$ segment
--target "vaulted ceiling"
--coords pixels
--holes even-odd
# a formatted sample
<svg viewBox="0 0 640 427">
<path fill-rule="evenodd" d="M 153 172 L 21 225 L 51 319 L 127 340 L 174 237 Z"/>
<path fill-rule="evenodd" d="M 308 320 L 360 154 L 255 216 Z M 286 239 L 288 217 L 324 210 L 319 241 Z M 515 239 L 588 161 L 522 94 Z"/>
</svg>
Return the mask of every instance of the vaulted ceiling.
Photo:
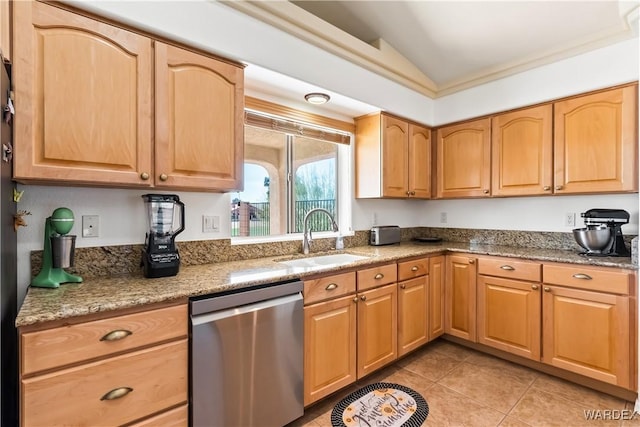
<svg viewBox="0 0 640 427">
<path fill-rule="evenodd" d="M 302 0 L 303 1 L 230 2 L 226 3 L 310 42 L 434 98 L 479 84 L 588 51 L 632 37 L 637 37 L 638 1 L 548 1 L 536 0 L 514 1 L 328 1 Z"/>
</svg>

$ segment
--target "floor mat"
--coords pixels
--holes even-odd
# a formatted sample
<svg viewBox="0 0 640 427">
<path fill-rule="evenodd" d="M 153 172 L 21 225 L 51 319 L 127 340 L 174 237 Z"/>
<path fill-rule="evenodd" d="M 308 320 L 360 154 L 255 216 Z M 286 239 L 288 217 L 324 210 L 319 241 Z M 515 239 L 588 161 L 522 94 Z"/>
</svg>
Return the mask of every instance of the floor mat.
<svg viewBox="0 0 640 427">
<path fill-rule="evenodd" d="M 429 411 L 428 403 L 419 393 L 412 389 L 404 386 L 392 383 L 381 382 L 368 385 L 350 394 L 339 402 L 334 408 L 331 415 L 332 427 L 367 427 L 371 426 L 398 427 L 414 427 L 421 426 L 427 418 Z"/>
</svg>

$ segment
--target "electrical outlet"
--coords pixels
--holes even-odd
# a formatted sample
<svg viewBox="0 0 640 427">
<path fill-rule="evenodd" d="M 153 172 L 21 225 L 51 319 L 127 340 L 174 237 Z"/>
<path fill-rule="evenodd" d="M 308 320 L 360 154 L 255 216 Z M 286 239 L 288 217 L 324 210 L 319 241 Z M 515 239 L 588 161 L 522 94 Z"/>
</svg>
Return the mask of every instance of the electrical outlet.
<svg viewBox="0 0 640 427">
<path fill-rule="evenodd" d="M 99 237 L 99 215 L 82 215 L 82 237 Z"/>
<path fill-rule="evenodd" d="M 220 216 L 214 216 L 202 215 L 202 229 L 203 233 L 218 232 L 220 231 Z"/>
<path fill-rule="evenodd" d="M 575 224 L 576 214 L 572 212 L 570 213 L 566 213 L 565 216 L 565 226 L 575 227 L 576 222 Z"/>
<path fill-rule="evenodd" d="M 441 212 L 440 215 L 440 223 L 447 223 L 447 212 Z"/>
</svg>

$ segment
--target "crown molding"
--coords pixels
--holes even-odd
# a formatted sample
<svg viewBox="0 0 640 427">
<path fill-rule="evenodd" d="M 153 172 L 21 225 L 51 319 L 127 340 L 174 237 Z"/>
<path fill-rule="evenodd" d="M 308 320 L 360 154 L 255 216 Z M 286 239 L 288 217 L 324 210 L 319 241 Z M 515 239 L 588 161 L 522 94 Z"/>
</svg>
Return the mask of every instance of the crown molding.
<svg viewBox="0 0 640 427">
<path fill-rule="evenodd" d="M 622 29 L 602 32 L 575 42 L 570 46 L 560 46 L 555 49 L 529 56 L 521 60 L 485 69 L 463 78 L 437 85 L 413 64 L 381 38 L 369 44 L 362 41 L 288 1 L 251 1 L 221 0 L 224 4 L 362 67 L 407 87 L 433 99 L 444 96 L 564 59 L 637 36 L 638 30 L 639 5 L 620 12 L 625 26 Z"/>
</svg>

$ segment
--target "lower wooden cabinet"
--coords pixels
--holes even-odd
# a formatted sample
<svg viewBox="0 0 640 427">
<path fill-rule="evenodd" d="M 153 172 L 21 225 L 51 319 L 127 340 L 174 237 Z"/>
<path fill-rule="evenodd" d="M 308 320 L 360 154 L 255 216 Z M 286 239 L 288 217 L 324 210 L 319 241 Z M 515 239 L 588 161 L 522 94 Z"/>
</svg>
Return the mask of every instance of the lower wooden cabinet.
<svg viewBox="0 0 640 427">
<path fill-rule="evenodd" d="M 429 318 L 427 313 L 429 305 L 429 276 L 425 276 L 404 281 L 398 283 L 398 356 L 402 356 L 428 342 L 429 338 Z"/>
<path fill-rule="evenodd" d="M 428 313 L 429 341 L 433 340 L 443 334 L 445 330 L 445 273 L 446 269 L 445 262 L 445 255 L 429 257 L 429 306 Z"/>
<path fill-rule="evenodd" d="M 305 306 L 304 311 L 304 402 L 306 406 L 356 381 L 356 331 L 357 297 L 353 294 L 348 296 Z"/>
<path fill-rule="evenodd" d="M 637 326 L 635 321 L 637 314 L 635 285 L 637 276 L 631 270 L 552 263 L 544 264 L 493 257 L 478 257 L 477 326 L 478 342 L 510 353 L 630 390 L 636 390 L 636 341 Z"/>
<path fill-rule="evenodd" d="M 186 426 L 188 419 L 186 415 L 188 399 L 188 312 L 186 304 L 154 309 L 142 312 L 90 317 L 72 324 L 42 325 L 20 328 L 20 356 L 21 362 L 20 389 L 20 418 L 22 426 L 116 426 L 137 422 L 141 425 L 154 425 L 153 419 L 163 420 L 162 425 Z M 52 354 L 42 355 L 49 350 Z"/>
<path fill-rule="evenodd" d="M 496 257 L 480 257 L 477 261 L 478 268 L 477 289 L 477 324 L 478 342 L 533 360 L 540 360 L 541 306 L 540 298 L 542 270 L 541 263 Z"/>
<path fill-rule="evenodd" d="M 631 335 L 629 311 L 629 298 L 625 296 L 550 286 L 545 286 L 543 293 L 543 362 L 573 372 L 625 388 L 630 388 L 631 375 L 630 368 L 630 341 Z"/>
<path fill-rule="evenodd" d="M 465 255 L 446 255 L 445 305 L 445 333 L 474 342 L 476 342 L 476 258 Z"/>
<path fill-rule="evenodd" d="M 357 341 L 358 345 L 357 352 L 357 376 L 361 378 L 382 367 L 394 361 L 397 357 L 397 287 L 396 282 L 379 288 L 369 290 L 358 294 L 359 300 L 357 306 Z"/>
</svg>

